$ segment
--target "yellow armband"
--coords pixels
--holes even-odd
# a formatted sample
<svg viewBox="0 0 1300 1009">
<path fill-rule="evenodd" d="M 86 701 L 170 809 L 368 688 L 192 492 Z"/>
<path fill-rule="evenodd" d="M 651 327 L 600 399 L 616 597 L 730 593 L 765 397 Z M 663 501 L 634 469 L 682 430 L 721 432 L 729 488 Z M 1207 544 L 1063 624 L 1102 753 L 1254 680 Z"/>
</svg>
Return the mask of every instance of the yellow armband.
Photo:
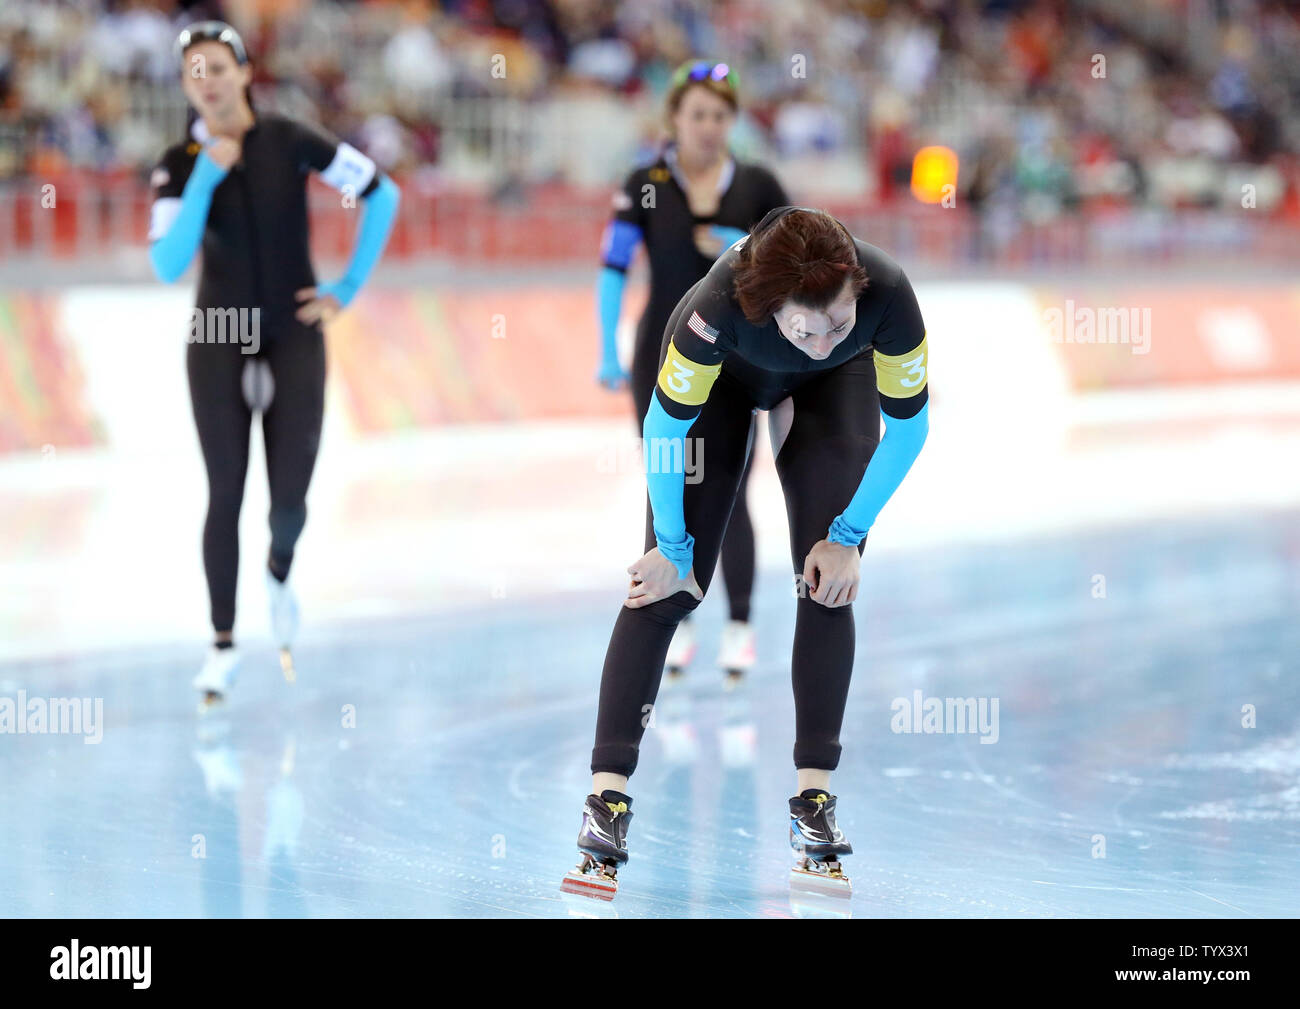
<svg viewBox="0 0 1300 1009">
<path fill-rule="evenodd" d="M 904 399 L 918 395 L 925 387 L 927 379 L 928 353 L 927 340 L 924 336 L 919 346 L 903 355 L 891 356 L 876 351 L 874 355 L 878 390 L 881 395 L 897 399 Z"/>
<path fill-rule="evenodd" d="M 669 399 L 686 406 L 700 406 L 707 400 L 710 390 L 720 371 L 721 363 L 713 365 L 701 365 L 686 359 L 677 349 L 671 340 L 666 357 L 658 377 L 658 386 Z"/>
</svg>

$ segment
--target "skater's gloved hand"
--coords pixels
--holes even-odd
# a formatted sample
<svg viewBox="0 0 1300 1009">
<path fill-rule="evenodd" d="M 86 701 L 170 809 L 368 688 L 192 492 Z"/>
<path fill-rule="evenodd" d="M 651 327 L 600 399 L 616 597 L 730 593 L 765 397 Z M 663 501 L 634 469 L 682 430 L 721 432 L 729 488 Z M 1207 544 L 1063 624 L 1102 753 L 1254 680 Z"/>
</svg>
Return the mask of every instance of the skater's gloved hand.
<svg viewBox="0 0 1300 1009">
<path fill-rule="evenodd" d="M 803 573 L 804 589 L 814 601 L 831 608 L 851 604 L 857 597 L 860 574 L 860 556 L 857 548 L 843 545 L 824 539 L 814 545 L 806 558 Z"/>
<path fill-rule="evenodd" d="M 302 303 L 295 314 L 298 320 L 310 325 L 319 322 L 330 322 L 342 309 L 342 304 L 337 296 L 327 290 L 325 284 L 318 287 L 303 288 L 295 292 L 296 299 Z"/>
<path fill-rule="evenodd" d="M 632 578 L 624 605 L 629 608 L 639 608 L 668 597 L 680 591 L 687 591 L 698 600 L 702 599 L 703 593 L 697 582 L 692 568 L 687 578 L 680 578 L 675 564 L 661 553 L 657 547 L 647 553 L 627 569 Z"/>
<path fill-rule="evenodd" d="M 616 358 L 602 360 L 597 375 L 597 382 L 606 389 L 616 390 L 626 387 L 629 381 L 629 375 L 621 366 Z"/>
</svg>

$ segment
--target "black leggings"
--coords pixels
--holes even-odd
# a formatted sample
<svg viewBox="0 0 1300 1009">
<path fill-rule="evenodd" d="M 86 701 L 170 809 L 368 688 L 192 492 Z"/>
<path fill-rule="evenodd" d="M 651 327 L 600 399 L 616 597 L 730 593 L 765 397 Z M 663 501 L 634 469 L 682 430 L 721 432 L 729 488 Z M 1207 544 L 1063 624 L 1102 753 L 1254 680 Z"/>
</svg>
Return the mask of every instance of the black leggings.
<svg viewBox="0 0 1300 1009">
<path fill-rule="evenodd" d="M 751 465 L 747 460 L 741 479 L 730 521 L 724 533 L 721 551 L 721 564 L 730 620 L 748 621 L 755 573 L 755 541 L 752 522 L 747 502 L 747 487 Z M 649 407 L 661 362 L 665 325 L 655 325 L 652 319 L 648 324 L 644 321 L 638 330 L 631 371 L 631 385 L 634 401 L 638 436 Z"/>
<path fill-rule="evenodd" d="M 208 477 L 209 501 L 203 536 L 203 555 L 214 630 L 219 633 L 233 630 L 239 553 L 238 526 L 248 462 L 252 411 L 245 399 L 242 382 L 245 365 L 257 357 L 268 363 L 274 383 L 273 399 L 262 420 L 270 496 L 271 559 L 279 573 L 287 573 L 306 518 L 306 496 L 318 450 L 324 408 L 325 348 L 320 329 L 293 321 L 272 329 L 263 322 L 259 355 L 244 354 L 239 343 L 191 343 L 187 349 L 187 368 L 193 411 Z"/>
<path fill-rule="evenodd" d="M 847 506 L 860 482 L 880 437 L 879 403 L 872 357 L 865 354 L 806 381 L 791 392 L 794 420 L 775 461 L 786 501 L 793 572 L 799 576 L 811 547 L 827 537 L 831 522 Z M 631 775 L 635 768 L 645 721 L 657 695 L 667 651 L 677 624 L 699 604 L 684 590 L 639 609 L 620 608 L 605 658 L 591 771 Z M 792 671 L 796 718 L 794 761 L 796 768 L 836 769 L 841 752 L 839 736 L 854 661 L 855 631 L 852 605 L 829 609 L 802 592 L 797 595 Z M 728 373 L 725 366 L 687 437 L 701 439 L 703 480 L 684 485 L 685 528 L 694 536 L 695 576 L 706 593 L 723 536 L 746 467 L 754 401 L 751 393 Z M 645 551 L 656 546 L 652 530 L 647 531 Z"/>
</svg>

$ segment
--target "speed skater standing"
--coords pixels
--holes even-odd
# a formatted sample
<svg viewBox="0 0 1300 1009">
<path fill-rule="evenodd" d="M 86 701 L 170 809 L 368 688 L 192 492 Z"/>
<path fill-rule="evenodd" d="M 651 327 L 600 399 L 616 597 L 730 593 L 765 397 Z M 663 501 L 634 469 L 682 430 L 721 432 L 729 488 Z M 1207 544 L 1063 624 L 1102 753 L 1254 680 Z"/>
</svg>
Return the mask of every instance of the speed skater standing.
<svg viewBox="0 0 1300 1009">
<path fill-rule="evenodd" d="M 597 301 L 602 343 L 598 382 L 612 390 L 630 384 L 639 430 L 650 407 L 666 324 L 683 293 L 704 276 L 719 256 L 769 211 L 790 202 L 777 179 L 766 168 L 734 159 L 727 142 L 739 108 L 733 70 L 727 64 L 692 60 L 676 69 L 665 103 L 670 138 L 653 164 L 632 172 L 614 198 L 614 215 L 604 232 Z M 747 464 L 722 542 L 721 562 L 729 613 L 717 659 L 730 685 L 754 663 L 754 634 L 749 618 L 756 559 L 753 530 L 746 497 L 749 469 Z M 638 324 L 630 376 L 617 359 L 616 336 L 627 270 L 639 244 L 646 246 L 650 277 L 649 300 Z M 688 666 L 697 649 L 692 620 L 681 620 L 665 660 L 671 677 Z"/>
<path fill-rule="evenodd" d="M 266 568 L 273 634 L 288 676 L 293 672 L 288 653 L 299 623 L 298 602 L 288 582 L 295 546 L 306 520 L 306 494 L 315 463 L 322 425 L 326 363 L 322 324 L 351 302 L 383 251 L 399 202 L 398 188 L 362 153 L 313 127 L 274 113 L 253 110 L 249 96 L 251 70 L 243 41 L 229 24 L 208 20 L 182 30 L 176 44 L 182 67 L 182 88 L 195 113 L 188 139 L 167 149 L 152 176 L 151 260 L 158 276 L 167 282 L 180 278 L 202 245 L 202 263 L 187 355 L 187 370 L 194 417 L 208 477 L 209 499 L 203 534 L 203 555 L 215 641 L 193 685 L 208 703 L 224 698 L 235 679 L 239 658 L 233 637 L 239 548 L 238 524 L 247 467 L 253 406 L 261 410 L 271 504 L 269 516 L 271 543 Z M 306 183 L 309 170 L 345 194 L 365 200 L 354 254 L 341 280 L 318 284 L 309 258 Z"/>
</svg>

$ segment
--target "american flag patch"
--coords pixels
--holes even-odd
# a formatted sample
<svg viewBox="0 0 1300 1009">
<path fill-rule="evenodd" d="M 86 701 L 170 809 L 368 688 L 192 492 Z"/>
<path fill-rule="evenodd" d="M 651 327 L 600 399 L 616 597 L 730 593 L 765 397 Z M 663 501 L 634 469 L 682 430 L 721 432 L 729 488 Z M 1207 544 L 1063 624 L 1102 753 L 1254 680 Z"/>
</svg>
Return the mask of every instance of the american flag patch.
<svg viewBox="0 0 1300 1009">
<path fill-rule="evenodd" d="M 702 339 L 711 344 L 715 343 L 719 331 L 709 326 L 697 312 L 693 312 L 687 324 L 692 331 Z"/>
</svg>

